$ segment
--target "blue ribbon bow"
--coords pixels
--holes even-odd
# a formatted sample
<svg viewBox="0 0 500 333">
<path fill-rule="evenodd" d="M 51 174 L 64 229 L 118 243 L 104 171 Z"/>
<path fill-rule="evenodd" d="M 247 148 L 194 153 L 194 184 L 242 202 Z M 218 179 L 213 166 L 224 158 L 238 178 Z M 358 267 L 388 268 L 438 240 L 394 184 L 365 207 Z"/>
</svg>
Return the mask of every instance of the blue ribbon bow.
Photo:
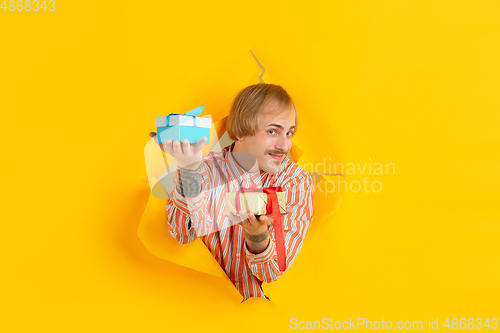
<svg viewBox="0 0 500 333">
<path fill-rule="evenodd" d="M 204 105 L 201 106 L 196 108 L 185 113 L 184 116 L 189 116 L 193 117 L 193 123 L 194 127 L 197 127 L 196 118 L 196 117 L 200 115 L 203 109 Z M 169 117 L 173 115 L 181 115 L 183 114 L 170 113 L 167 117 L 167 122 L 166 126 L 170 126 L 169 123 Z"/>
</svg>

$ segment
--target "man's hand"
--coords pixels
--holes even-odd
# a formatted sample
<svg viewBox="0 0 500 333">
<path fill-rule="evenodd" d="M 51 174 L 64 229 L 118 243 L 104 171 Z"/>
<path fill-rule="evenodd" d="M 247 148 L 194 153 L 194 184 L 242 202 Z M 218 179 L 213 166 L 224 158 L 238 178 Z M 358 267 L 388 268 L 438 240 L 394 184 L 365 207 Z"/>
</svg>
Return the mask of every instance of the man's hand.
<svg viewBox="0 0 500 333">
<path fill-rule="evenodd" d="M 203 155 L 201 150 L 208 139 L 204 136 L 198 143 L 194 144 L 190 144 L 187 139 L 183 140 L 182 143 L 177 140 L 173 142 L 170 140 L 165 141 L 162 145 L 158 143 L 155 132 L 150 132 L 148 136 L 153 137 L 155 141 L 165 153 L 167 153 L 176 159 L 177 163 L 180 168 L 194 170 L 198 168 L 201 162 Z"/>
<path fill-rule="evenodd" d="M 256 216 L 249 212 L 242 211 L 239 212 L 239 215 L 234 215 L 224 211 L 223 215 L 229 218 L 233 222 L 241 225 L 249 235 L 258 235 L 262 233 L 268 229 L 268 224 L 274 223 L 273 214 Z M 293 213 L 293 208 L 289 207 L 286 209 L 286 213 L 281 213 L 282 219 L 285 215 Z"/>
<path fill-rule="evenodd" d="M 268 229 L 268 224 L 274 223 L 273 214 L 257 216 L 249 212 L 242 211 L 241 210 L 238 215 L 234 215 L 227 212 L 222 213 L 232 221 L 239 224 L 244 228 L 247 247 L 251 253 L 258 254 L 262 252 L 268 247 L 270 240 Z M 282 218 L 287 214 L 293 213 L 293 208 L 288 207 L 285 213 L 281 214 Z"/>
</svg>

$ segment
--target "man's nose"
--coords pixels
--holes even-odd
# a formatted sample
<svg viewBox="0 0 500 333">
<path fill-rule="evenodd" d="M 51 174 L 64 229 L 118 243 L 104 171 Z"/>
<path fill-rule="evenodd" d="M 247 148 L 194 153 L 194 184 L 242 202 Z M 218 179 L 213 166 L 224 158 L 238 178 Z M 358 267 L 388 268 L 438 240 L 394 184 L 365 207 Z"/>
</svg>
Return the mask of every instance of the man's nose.
<svg viewBox="0 0 500 333">
<path fill-rule="evenodd" d="M 288 152 L 289 148 L 289 145 L 291 145 L 291 141 L 290 143 L 286 135 L 286 134 L 284 135 L 279 136 L 275 145 L 275 148 L 284 152 Z"/>
</svg>

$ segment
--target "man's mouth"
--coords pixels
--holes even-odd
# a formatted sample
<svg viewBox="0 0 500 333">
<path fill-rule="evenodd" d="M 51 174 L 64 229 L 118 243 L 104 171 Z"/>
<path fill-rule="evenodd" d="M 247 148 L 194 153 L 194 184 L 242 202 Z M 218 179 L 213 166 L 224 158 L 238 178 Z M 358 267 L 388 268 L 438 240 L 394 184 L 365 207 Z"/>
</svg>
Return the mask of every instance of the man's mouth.
<svg viewBox="0 0 500 333">
<path fill-rule="evenodd" d="M 278 160 L 282 160 L 284 156 L 284 154 L 273 154 L 269 153 L 270 156 L 274 159 Z"/>
</svg>

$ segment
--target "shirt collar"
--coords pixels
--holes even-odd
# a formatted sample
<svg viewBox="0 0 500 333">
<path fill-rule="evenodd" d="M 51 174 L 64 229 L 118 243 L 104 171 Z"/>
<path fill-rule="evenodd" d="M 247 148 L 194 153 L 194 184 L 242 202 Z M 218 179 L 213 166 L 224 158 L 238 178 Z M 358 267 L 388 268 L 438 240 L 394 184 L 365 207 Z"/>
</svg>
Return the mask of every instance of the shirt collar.
<svg viewBox="0 0 500 333">
<path fill-rule="evenodd" d="M 253 183 L 260 187 L 263 183 L 263 179 L 264 181 L 270 174 L 262 170 L 258 172 L 250 173 L 245 170 L 238 164 L 234 158 L 233 154 L 231 153 L 234 147 L 235 143 L 234 141 L 231 145 L 224 148 L 227 152 L 225 158 L 227 168 L 230 173 L 231 179 L 237 179 L 240 185 L 245 179 L 251 179 Z"/>
</svg>

